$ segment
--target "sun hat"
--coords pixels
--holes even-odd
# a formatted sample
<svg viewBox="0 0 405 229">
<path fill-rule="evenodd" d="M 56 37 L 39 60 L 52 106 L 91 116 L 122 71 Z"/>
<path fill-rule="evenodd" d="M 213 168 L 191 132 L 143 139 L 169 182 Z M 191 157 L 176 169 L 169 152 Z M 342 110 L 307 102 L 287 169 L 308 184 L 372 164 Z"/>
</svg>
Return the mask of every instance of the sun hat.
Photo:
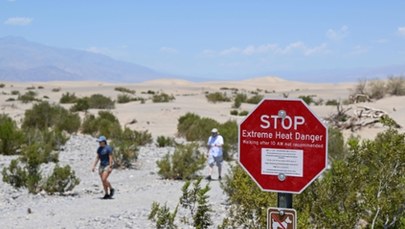
<svg viewBox="0 0 405 229">
<path fill-rule="evenodd" d="M 212 133 L 217 133 L 218 132 L 217 128 L 213 128 L 211 132 Z"/>
<path fill-rule="evenodd" d="M 97 142 L 102 142 L 105 141 L 103 142 L 107 141 L 106 137 L 104 136 L 99 136 L 99 139 L 98 137 Z"/>
</svg>

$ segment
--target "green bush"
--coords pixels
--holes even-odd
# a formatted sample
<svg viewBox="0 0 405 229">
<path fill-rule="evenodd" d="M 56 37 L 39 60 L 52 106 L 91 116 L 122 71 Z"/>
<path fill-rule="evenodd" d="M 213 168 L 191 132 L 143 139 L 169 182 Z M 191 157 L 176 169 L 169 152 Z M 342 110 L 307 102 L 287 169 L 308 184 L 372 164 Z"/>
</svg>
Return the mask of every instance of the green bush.
<svg viewBox="0 0 405 229">
<path fill-rule="evenodd" d="M 114 150 L 114 167 L 117 168 L 132 168 L 134 163 L 138 158 L 138 152 L 139 150 L 136 144 L 133 143 L 128 141 L 113 140 L 111 144 Z"/>
<path fill-rule="evenodd" d="M 236 95 L 234 99 L 234 105 L 233 103 L 232 108 L 240 108 L 241 104 L 247 101 L 247 95 L 243 93 L 240 93 L 236 94 Z"/>
<path fill-rule="evenodd" d="M 37 128 L 41 130 L 50 128 L 54 128 L 60 131 L 67 131 L 68 133 L 72 133 L 77 132 L 80 126 L 80 118 L 78 114 L 75 114 L 58 105 L 52 105 L 47 102 L 43 102 L 36 104 L 30 109 L 25 111 L 25 114 L 22 126 L 24 129 L 33 128 Z"/>
<path fill-rule="evenodd" d="M 208 101 L 213 103 L 222 102 L 228 102 L 232 100 L 228 97 L 227 97 L 226 93 L 216 92 L 212 93 L 210 93 L 206 95 L 206 97 Z"/>
<path fill-rule="evenodd" d="M 117 97 L 117 102 L 121 104 L 131 102 L 132 100 L 131 96 L 130 96 L 126 94 L 119 94 Z"/>
<path fill-rule="evenodd" d="M 71 169 L 69 165 L 62 167 L 58 166 L 60 165 L 56 165 L 54 169 L 52 174 L 48 177 L 45 184 L 43 188 L 47 193 L 52 194 L 57 193 L 62 194 L 68 191 L 70 191 L 76 186 L 80 183 L 80 179 L 75 176 L 75 172 Z"/>
<path fill-rule="evenodd" d="M 8 102 L 12 102 L 17 100 L 14 98 L 9 98 L 5 101 Z"/>
<path fill-rule="evenodd" d="M 115 89 L 113 90 L 125 93 L 134 94 L 137 92 L 134 90 L 129 89 L 124 87 L 115 87 Z"/>
<path fill-rule="evenodd" d="M 314 103 L 313 96 L 309 95 L 302 95 L 300 96 L 297 97 L 301 99 L 308 105 L 312 105 L 310 104 Z"/>
<path fill-rule="evenodd" d="M 245 110 L 243 111 L 242 111 L 237 115 L 242 116 L 246 116 L 250 113 L 249 112 Z"/>
<path fill-rule="evenodd" d="M 345 148 L 343 135 L 341 131 L 338 129 L 333 127 L 329 127 L 328 130 L 328 155 L 330 159 L 334 160 L 341 159 L 339 160 L 344 159 L 347 155 L 347 149 Z"/>
<path fill-rule="evenodd" d="M 62 131 L 58 130 L 50 130 L 46 129 L 42 130 L 33 128 L 28 128 L 30 129 L 24 129 L 25 133 L 25 140 L 26 144 L 30 145 L 35 144 L 40 144 L 44 147 L 46 147 L 50 149 L 51 150 L 58 150 L 67 142 L 68 138 Z"/>
<path fill-rule="evenodd" d="M 5 114 L 0 114 L 0 154 L 7 155 L 17 154 L 17 150 L 18 150 L 23 142 L 24 138 L 24 134 L 23 133 L 18 127 L 15 121 L 13 120 Z"/>
<path fill-rule="evenodd" d="M 230 115 L 238 115 L 238 110 L 231 110 L 230 113 Z"/>
<path fill-rule="evenodd" d="M 175 152 L 171 155 L 167 154 L 162 160 L 158 160 L 157 164 L 159 168 L 158 174 L 165 179 L 191 179 L 196 177 L 196 172 L 204 167 L 205 162 L 205 158 L 203 154 L 198 150 L 198 146 L 195 144 L 189 144 L 187 145 L 177 145 Z"/>
<path fill-rule="evenodd" d="M 143 132 L 139 132 L 132 130 L 126 127 L 123 132 L 121 132 L 119 136 L 116 137 L 112 140 L 111 145 L 114 150 L 114 166 L 124 168 L 132 168 L 133 164 L 138 158 L 138 153 L 139 149 L 138 147 L 151 142 L 151 135 L 147 133 L 147 131 Z"/>
<path fill-rule="evenodd" d="M 50 146 L 49 148 L 49 144 L 44 145 L 40 143 L 34 143 L 32 144 L 27 146 L 22 149 L 20 160 L 25 163 L 26 163 L 31 167 L 38 167 L 40 164 L 53 162 L 56 163 L 59 161 L 58 157 L 60 156 L 59 155 L 57 151 L 53 151 L 53 150 Z"/>
<path fill-rule="evenodd" d="M 21 188 L 26 187 L 30 193 L 35 194 L 42 190 L 44 190 L 51 194 L 58 192 L 61 193 L 72 190 L 80 181 L 75 175 L 74 171 L 71 170 L 69 166 L 61 167 L 57 165 L 55 167 L 52 174 L 48 178 L 42 179 L 40 167 L 41 163 L 47 163 L 48 159 L 44 158 L 44 154 L 36 150 L 40 150 L 40 146 L 34 145 L 36 146 L 29 146 L 26 152 L 17 159 L 12 160 L 8 167 L 4 167 L 2 171 L 3 181 L 11 185 L 16 188 Z"/>
<path fill-rule="evenodd" d="M 153 95 L 152 100 L 154 103 L 158 103 L 169 102 L 175 100 L 175 97 L 173 95 L 169 95 L 165 93 L 161 93 Z"/>
<path fill-rule="evenodd" d="M 2 171 L 3 181 L 4 182 L 9 184 L 14 187 L 18 189 L 24 187 L 26 187 L 27 179 L 27 175 L 28 177 L 27 171 L 21 165 L 20 161 L 16 159 L 13 159 L 8 167 L 4 167 Z"/>
<path fill-rule="evenodd" d="M 4 88 L 5 86 L 5 84 L 4 83 L 0 83 L 0 88 Z"/>
<path fill-rule="evenodd" d="M 159 136 L 157 138 L 157 146 L 160 147 L 174 146 L 175 145 L 175 141 L 174 138 L 171 137 Z"/>
<path fill-rule="evenodd" d="M 40 166 L 43 162 L 48 160 L 47 156 L 49 156 L 45 149 L 41 148 L 37 145 L 33 145 L 27 147 L 23 149 L 22 155 L 16 160 L 11 162 L 9 167 L 5 167 L 3 170 L 3 181 L 8 183 L 13 186 L 17 188 L 26 187 L 30 193 L 38 193 L 41 189 L 41 180 L 42 178 L 40 170 Z"/>
<path fill-rule="evenodd" d="M 193 113 L 188 113 L 185 115 L 180 117 L 178 123 L 177 127 L 178 131 L 178 135 L 181 137 L 185 137 L 187 141 L 203 141 L 205 142 L 207 140 L 212 128 L 218 128 L 219 124 L 218 122 L 212 119 L 208 118 L 202 118 L 199 116 Z"/>
<path fill-rule="evenodd" d="M 218 123 L 217 121 L 210 118 L 202 118 L 195 114 L 191 113 L 187 113 L 186 115 L 180 117 L 177 127 L 178 132 L 178 136 L 185 137 L 187 141 L 199 141 L 205 144 L 211 132 L 212 128 L 218 128 L 220 133 L 224 139 L 223 154 L 224 160 L 228 160 L 232 158 L 231 152 L 235 151 L 237 146 L 238 138 L 238 126 L 236 121 L 228 121 L 222 124 Z"/>
<path fill-rule="evenodd" d="M 90 108 L 97 109 L 112 109 L 115 107 L 114 102 L 110 98 L 100 94 L 93 94 L 95 95 L 91 95 L 89 99 L 88 97 L 88 103 L 90 107 Z"/>
<path fill-rule="evenodd" d="M 156 223 L 156 228 L 160 228 L 164 229 L 171 228 L 180 228 L 175 224 L 175 220 L 178 211 L 179 205 L 186 211 L 185 216 L 181 217 L 180 221 L 185 224 L 184 227 L 185 229 L 187 227 L 185 225 L 189 225 L 187 228 L 191 226 L 194 228 L 205 229 L 212 225 L 211 212 L 215 212 L 212 209 L 212 205 L 208 201 L 209 196 L 206 194 L 209 192 L 210 188 L 208 184 L 203 188 L 201 188 L 201 178 L 200 178 L 194 182 L 192 188 L 190 188 L 191 181 L 186 181 L 182 188 L 182 195 L 174 211 L 171 213 L 169 209 L 166 204 L 161 207 L 159 203 L 153 201 L 150 215 L 149 213 L 148 219 Z"/>
<path fill-rule="evenodd" d="M 154 201 L 152 204 L 151 211 L 148 217 L 148 219 L 156 223 L 155 227 L 157 228 L 155 229 L 176 229 L 178 228 L 175 224 L 174 222 L 177 214 L 178 206 L 175 208 L 174 212 L 170 213 L 170 209 L 165 203 L 165 205 L 161 207 L 160 204 Z"/>
<path fill-rule="evenodd" d="M 86 111 L 91 108 L 90 107 L 90 106 L 87 98 L 80 98 L 76 100 L 74 105 L 72 106 L 70 110 L 73 112 L 82 111 Z"/>
<path fill-rule="evenodd" d="M 14 91 L 11 91 L 11 95 L 19 95 L 20 93 L 20 92 L 16 90 L 12 90 Z"/>
<path fill-rule="evenodd" d="M 67 104 L 74 103 L 76 102 L 78 98 L 76 97 L 75 93 L 71 94 L 68 91 L 66 94 L 62 94 L 62 97 L 60 99 L 60 103 L 63 104 Z"/>
<path fill-rule="evenodd" d="M 213 224 L 210 213 L 213 212 L 212 207 L 208 200 L 209 196 L 207 194 L 211 188 L 206 184 L 205 188 L 201 188 L 201 182 L 202 178 L 198 178 L 193 184 L 193 188 L 190 188 L 191 181 L 187 181 L 182 188 L 182 195 L 180 198 L 179 202 L 184 210 L 189 210 L 191 217 L 185 215 L 182 219 L 182 222 L 195 227 L 193 228 L 208 228 Z M 194 221 L 190 222 L 190 217 Z"/>
<path fill-rule="evenodd" d="M 88 113 L 85 117 L 81 128 L 83 133 L 92 135 L 93 136 L 105 135 L 108 138 L 115 138 L 116 136 L 120 136 L 122 129 L 118 119 L 111 112 L 107 111 L 100 111 L 99 110 L 98 115 L 97 119 L 94 115 Z"/>
<path fill-rule="evenodd" d="M 28 103 L 34 101 L 38 101 L 37 97 L 36 99 L 37 93 L 33 91 L 29 91 L 25 93 L 26 94 L 20 95 L 18 96 L 18 100 L 22 102 L 23 103 Z"/>
<path fill-rule="evenodd" d="M 254 96 L 253 96 L 247 99 L 246 102 L 250 104 L 256 104 L 260 103 L 263 98 L 263 95 L 256 95 Z"/>
<path fill-rule="evenodd" d="M 327 100 L 327 103 L 326 101 L 325 105 L 330 106 L 338 106 L 340 103 L 335 99 L 331 100 Z"/>
<path fill-rule="evenodd" d="M 263 192 L 239 164 L 231 167 L 230 173 L 225 176 L 221 186 L 228 198 L 228 202 L 230 205 L 228 216 L 224 220 L 221 228 L 264 228 L 267 223 L 267 210 L 268 206 L 277 206 L 277 195 L 274 193 Z"/>
</svg>

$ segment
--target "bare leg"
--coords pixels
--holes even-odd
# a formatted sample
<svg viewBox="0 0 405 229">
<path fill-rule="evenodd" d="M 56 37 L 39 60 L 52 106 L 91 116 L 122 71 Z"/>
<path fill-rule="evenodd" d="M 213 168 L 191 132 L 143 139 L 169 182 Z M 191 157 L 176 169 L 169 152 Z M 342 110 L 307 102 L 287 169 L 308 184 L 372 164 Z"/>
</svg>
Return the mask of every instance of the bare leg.
<svg viewBox="0 0 405 229">
<path fill-rule="evenodd" d="M 108 177 L 110 174 L 110 172 L 102 172 L 104 173 L 100 174 L 101 179 L 105 193 L 106 194 L 108 194 L 108 189 L 110 189 L 110 191 L 112 187 L 111 186 L 110 182 L 108 181 Z"/>
</svg>

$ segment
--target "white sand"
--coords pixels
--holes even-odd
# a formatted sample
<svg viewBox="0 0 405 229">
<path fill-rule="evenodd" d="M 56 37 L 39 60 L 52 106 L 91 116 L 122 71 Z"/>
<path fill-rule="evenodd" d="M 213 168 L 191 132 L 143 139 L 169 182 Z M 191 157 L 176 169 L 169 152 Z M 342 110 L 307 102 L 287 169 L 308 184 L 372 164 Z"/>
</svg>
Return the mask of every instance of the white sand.
<svg viewBox="0 0 405 229">
<path fill-rule="evenodd" d="M 115 170 L 110 179 L 117 190 L 115 200 L 100 200 L 102 193 L 99 175 L 89 172 L 94 159 L 97 145 L 93 137 L 78 135 L 72 137 L 60 155 L 61 164 L 70 164 L 82 182 L 74 190 L 75 196 L 64 197 L 28 194 L 26 190 L 16 190 L 1 181 L 0 192 L 0 228 L 139 228 L 153 228 L 153 224 L 147 219 L 153 200 L 163 204 L 166 202 L 173 210 L 181 194 L 182 181 L 173 181 L 161 180 L 157 174 L 156 161 L 168 152 L 172 152 L 173 148 L 158 148 L 153 145 L 141 148 L 137 170 Z M 250 92 L 259 89 L 269 98 L 282 98 L 284 94 L 293 99 L 301 95 L 316 95 L 315 100 L 321 98 L 325 101 L 333 99 L 340 100 L 347 99 L 351 89 L 357 83 L 327 84 L 312 84 L 287 81 L 273 77 L 267 77 L 241 81 L 206 82 L 198 83 L 172 79 L 158 80 L 135 84 L 115 84 L 99 82 L 3 82 L 6 86 L 0 89 L 0 110 L 20 123 L 26 109 L 31 108 L 32 104 L 23 104 L 19 102 L 5 102 L 10 98 L 17 98 L 10 92 L 17 89 L 22 94 L 26 92 L 27 87 L 45 87 L 36 90 L 39 94 L 38 98 L 49 97 L 48 101 L 58 103 L 62 94 L 67 92 L 74 93 L 79 97 L 88 96 L 98 93 L 108 96 L 115 100 L 120 92 L 114 90 L 115 87 L 124 87 L 136 91 L 135 95 L 149 99 L 150 95 L 141 93 L 149 90 L 163 92 L 174 95 L 176 99 L 169 103 L 153 103 L 148 99 L 144 105 L 138 102 L 117 105 L 112 111 L 119 119 L 121 124 L 137 130 L 148 130 L 154 138 L 161 135 L 176 136 L 178 118 L 190 111 L 204 117 L 209 117 L 221 122 L 229 120 L 241 121 L 244 117 L 230 116 L 232 102 L 210 104 L 205 97 L 205 92 L 225 91 L 223 88 L 236 88 L 241 92 Z M 405 97 L 388 97 L 375 102 L 362 104 L 385 111 L 399 124 L 405 128 Z M 213 214 L 215 228 L 222 220 L 226 211 L 225 198 L 217 180 L 210 183 L 212 189 L 209 193 L 211 202 L 218 213 Z M 383 129 L 379 124 L 374 127 L 365 128 L 357 132 L 344 131 L 346 137 L 353 134 L 366 138 L 372 138 Z M 320 117 L 326 117 L 337 110 L 332 106 L 317 106 L 312 105 L 311 109 Z M 7 165 L 13 157 L 0 156 L 0 169 Z M 241 110 L 251 111 L 256 105 L 243 104 Z M 56 88 L 60 88 L 60 92 L 52 92 Z M 225 163 L 225 173 L 229 166 Z M 33 214 L 27 213 L 29 207 Z M 133 124 L 128 124 L 133 120 L 137 121 Z M 91 110 L 93 114 L 99 110 Z M 225 90 L 229 95 L 231 90 Z M 71 105 L 64 105 L 67 109 Z M 205 169 L 201 174 L 207 173 Z M 354 108 L 358 105 L 350 105 Z"/>
</svg>

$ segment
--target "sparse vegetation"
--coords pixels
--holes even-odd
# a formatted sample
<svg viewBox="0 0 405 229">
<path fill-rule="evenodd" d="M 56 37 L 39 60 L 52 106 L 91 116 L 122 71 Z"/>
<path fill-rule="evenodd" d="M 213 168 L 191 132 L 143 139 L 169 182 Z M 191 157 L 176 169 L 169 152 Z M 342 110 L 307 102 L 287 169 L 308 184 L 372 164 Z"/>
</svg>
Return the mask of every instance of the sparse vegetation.
<svg viewBox="0 0 405 229">
<path fill-rule="evenodd" d="M 68 167 L 60 168 L 57 164 L 55 167 L 52 175 L 48 178 L 43 178 L 40 167 L 42 163 L 58 162 L 57 153 L 53 153 L 47 148 L 39 144 L 32 144 L 24 148 L 20 157 L 11 161 L 10 165 L 8 167 L 4 167 L 2 171 L 3 181 L 11 185 L 16 188 L 26 187 L 30 193 L 36 194 L 42 190 L 47 190 L 51 195 L 55 192 L 62 192 L 73 189 L 79 182 L 79 179 L 75 177 L 74 172 Z"/>
<path fill-rule="evenodd" d="M 376 99 L 374 100 L 382 99 L 386 94 L 386 89 L 384 81 L 378 80 L 373 80 L 369 82 L 368 90 L 368 94 L 371 99 Z"/>
<path fill-rule="evenodd" d="M 175 146 L 173 145 L 175 145 L 175 141 L 173 137 L 158 136 L 157 139 L 157 144 L 155 144 L 159 147 Z"/>
<path fill-rule="evenodd" d="M 152 98 L 152 101 L 155 103 L 160 103 L 169 102 L 175 100 L 175 97 L 173 95 L 169 95 L 163 92 L 162 93 L 154 94 Z"/>
<path fill-rule="evenodd" d="M 17 90 L 12 90 L 11 93 L 11 95 L 18 95 L 21 93 Z"/>
<path fill-rule="evenodd" d="M 92 94 L 88 99 L 88 103 L 90 108 L 97 109 L 112 109 L 115 107 L 114 102 L 110 98 L 100 94 Z"/>
<path fill-rule="evenodd" d="M 232 100 L 228 97 L 227 97 L 226 93 L 216 92 L 212 93 L 208 93 L 206 96 L 206 97 L 208 101 L 213 103 L 222 102 L 228 102 Z"/>
<path fill-rule="evenodd" d="M 387 91 L 390 95 L 394 95 L 399 96 L 405 95 L 405 76 L 389 76 L 388 78 L 387 87 Z"/>
<path fill-rule="evenodd" d="M 126 94 L 119 94 L 117 97 L 117 102 L 121 104 L 131 102 L 132 100 L 131 96 L 130 96 Z"/>
<path fill-rule="evenodd" d="M 167 179 L 185 179 L 183 180 L 191 179 L 196 177 L 196 172 L 204 167 L 205 161 L 206 161 L 204 155 L 198 149 L 198 145 L 194 144 L 190 144 L 186 145 L 178 145 L 175 151 L 171 156 L 168 152 L 162 159 L 157 161 L 157 165 L 159 169 L 158 173 L 162 178 Z"/>
<path fill-rule="evenodd" d="M 115 87 L 115 89 L 113 90 L 117 91 L 130 94 L 135 94 L 136 92 L 137 91 L 133 90 L 123 87 Z"/>
<path fill-rule="evenodd" d="M 108 138 L 114 138 L 120 136 L 122 129 L 120 124 L 118 120 L 111 112 L 107 111 L 99 111 L 98 113 L 98 117 L 95 117 L 97 116 L 91 114 L 87 114 L 84 119 L 81 128 L 83 133 L 92 135 L 93 136 L 98 136 L 102 134 L 106 136 Z"/>
<path fill-rule="evenodd" d="M 238 115 L 239 111 L 238 113 L 238 110 L 231 110 L 230 113 L 232 115 Z"/>
<path fill-rule="evenodd" d="M 34 128 L 42 130 L 49 128 L 54 128 L 60 131 L 67 131 L 68 133 L 72 133 L 77 132 L 79 128 L 81 123 L 80 118 L 77 114 L 72 113 L 64 108 L 58 105 L 52 105 L 47 102 L 42 102 L 37 104 L 33 105 L 32 109 L 26 110 L 25 115 L 22 126 L 24 128 Z"/>
<path fill-rule="evenodd" d="M 156 223 L 156 228 L 167 229 L 179 228 L 175 223 L 175 219 L 178 213 L 179 205 L 187 212 L 185 216 L 181 217 L 181 222 L 186 225 L 192 226 L 194 228 L 205 229 L 212 225 L 211 212 L 215 212 L 212 209 L 212 205 L 208 201 L 209 196 L 207 194 L 210 189 L 208 184 L 203 188 L 201 188 L 201 178 L 192 183 L 194 187 L 190 188 L 191 183 L 190 181 L 186 181 L 182 188 L 182 195 L 176 207 L 171 214 L 170 210 L 165 203 L 161 208 L 159 203 L 153 201 L 150 215 L 149 213 L 148 219 Z"/>
<path fill-rule="evenodd" d="M 75 93 L 70 94 L 69 92 L 62 94 L 62 96 L 60 100 L 60 103 L 63 104 L 67 104 L 74 103 L 76 102 L 78 98 L 76 97 Z"/>
<path fill-rule="evenodd" d="M 7 155 L 9 155 L 16 154 L 24 139 L 24 135 L 23 133 L 18 127 L 15 121 L 11 119 L 8 115 L 4 114 L 0 114 L 0 154 Z"/>
<path fill-rule="evenodd" d="M 5 84 L 4 83 L 0 83 L 0 88 L 4 88 L 5 86 Z"/>
<path fill-rule="evenodd" d="M 74 105 L 72 106 L 70 110 L 73 112 L 84 111 L 88 111 L 86 110 L 90 109 L 90 105 L 89 104 L 88 99 L 84 98 L 80 98 L 76 100 Z"/>
<path fill-rule="evenodd" d="M 366 80 L 360 80 L 358 84 L 357 84 L 352 92 L 349 97 L 349 103 L 355 103 L 381 99 L 387 95 L 385 94 L 396 95 L 405 95 L 405 76 L 389 76 L 387 81 L 376 79 L 368 81 Z"/>
<path fill-rule="evenodd" d="M 325 105 L 330 106 L 338 106 L 339 104 L 339 102 L 335 99 L 331 100 L 327 100 L 325 104 Z"/>
<path fill-rule="evenodd" d="M 240 111 L 238 115 L 241 116 L 246 116 L 250 113 L 248 111 L 244 110 L 245 111 Z"/>
<path fill-rule="evenodd" d="M 225 142 L 223 148 L 223 154 L 224 160 L 228 160 L 232 157 L 231 153 L 235 151 L 237 146 L 238 138 L 237 139 L 238 127 L 236 121 L 228 121 L 222 124 L 219 123 L 215 120 L 208 118 L 202 118 L 195 114 L 191 113 L 187 113 L 186 115 L 180 117 L 177 127 L 179 137 L 185 137 L 187 141 L 199 141 L 205 143 L 212 128 L 218 128 L 220 133 L 223 137 Z"/>
<path fill-rule="evenodd" d="M 18 96 L 18 100 L 22 102 L 23 103 L 28 103 L 34 101 L 38 101 L 37 97 L 36 99 L 37 93 L 33 91 L 27 91 L 25 94 L 21 95 Z"/>
<path fill-rule="evenodd" d="M 234 99 L 234 105 L 233 103 L 232 108 L 240 108 L 241 104 L 246 102 L 247 100 L 247 95 L 243 93 L 240 93 L 236 94 L 236 95 Z"/>
<path fill-rule="evenodd" d="M 61 167 L 57 164 L 54 168 L 53 172 L 46 180 L 46 182 L 43 188 L 47 193 L 52 194 L 57 193 L 62 194 L 68 191 L 72 191 L 71 190 L 80 183 L 80 179 L 76 177 L 75 172 L 71 169 L 69 165 L 63 166 L 65 167 Z"/>
<path fill-rule="evenodd" d="M 110 99 L 110 98 L 100 94 L 94 94 L 89 97 L 79 98 L 75 100 L 75 105 L 71 107 L 71 111 L 75 112 L 80 111 L 86 111 L 89 109 L 111 109 L 115 108 L 115 102 Z"/>
<path fill-rule="evenodd" d="M 310 104 L 314 103 L 314 100 L 312 95 L 302 95 L 300 96 L 297 97 L 301 99 L 308 105 L 312 105 Z"/>
<path fill-rule="evenodd" d="M 255 95 L 251 97 L 246 100 L 247 103 L 252 104 L 257 104 L 263 99 L 263 95 Z"/>
</svg>

